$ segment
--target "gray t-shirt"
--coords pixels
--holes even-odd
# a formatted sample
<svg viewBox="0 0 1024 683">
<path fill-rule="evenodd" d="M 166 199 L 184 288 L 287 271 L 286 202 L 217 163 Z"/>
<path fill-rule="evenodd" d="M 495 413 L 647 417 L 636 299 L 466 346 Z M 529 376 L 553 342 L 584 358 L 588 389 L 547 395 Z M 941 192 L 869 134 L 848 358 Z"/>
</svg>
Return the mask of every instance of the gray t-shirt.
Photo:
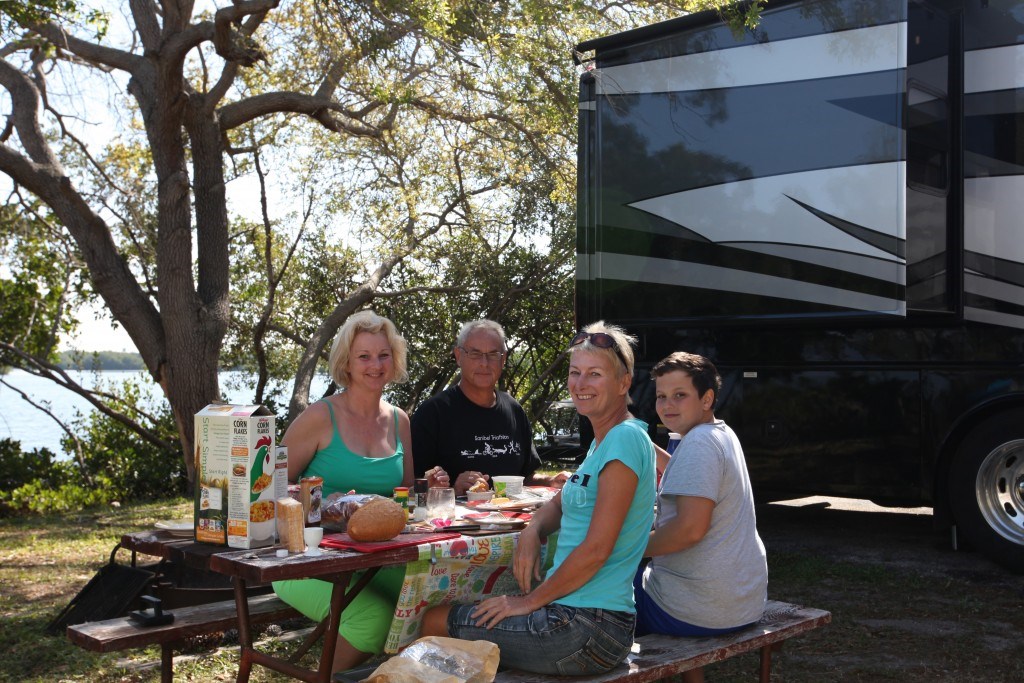
<svg viewBox="0 0 1024 683">
<path fill-rule="evenodd" d="M 693 496 L 706 498 L 715 502 L 709 529 L 703 539 L 691 548 L 652 559 L 645 572 L 644 588 L 665 611 L 681 621 L 707 628 L 732 628 L 757 621 L 762 615 L 767 597 L 767 569 L 765 549 L 757 533 L 753 494 L 741 446 L 734 432 L 720 419 L 712 423 L 699 425 L 687 433 L 676 449 L 662 476 L 658 493 L 656 526 L 660 527 L 676 515 L 676 496 Z"/>
</svg>

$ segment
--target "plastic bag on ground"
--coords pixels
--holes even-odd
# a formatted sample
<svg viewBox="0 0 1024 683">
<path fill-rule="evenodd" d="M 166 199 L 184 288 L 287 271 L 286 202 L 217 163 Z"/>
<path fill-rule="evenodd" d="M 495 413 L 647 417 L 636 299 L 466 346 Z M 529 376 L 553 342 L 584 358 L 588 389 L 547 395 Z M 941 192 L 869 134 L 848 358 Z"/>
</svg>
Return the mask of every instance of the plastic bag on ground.
<svg viewBox="0 0 1024 683">
<path fill-rule="evenodd" d="M 416 640 L 399 654 L 380 665 L 363 683 L 491 683 L 496 675 L 500 654 L 498 645 L 487 641 L 470 641 L 446 637 L 428 636 Z"/>
</svg>

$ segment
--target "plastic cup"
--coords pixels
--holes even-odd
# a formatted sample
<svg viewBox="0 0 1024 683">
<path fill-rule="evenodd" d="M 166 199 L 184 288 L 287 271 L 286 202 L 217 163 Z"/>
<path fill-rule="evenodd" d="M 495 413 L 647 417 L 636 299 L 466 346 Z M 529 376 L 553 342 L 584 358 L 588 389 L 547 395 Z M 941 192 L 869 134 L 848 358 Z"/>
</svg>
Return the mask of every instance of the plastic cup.
<svg viewBox="0 0 1024 683">
<path fill-rule="evenodd" d="M 521 494 L 523 489 L 524 476 L 495 476 L 491 478 L 494 485 L 495 497 L 507 497 L 514 495 Z"/>
<path fill-rule="evenodd" d="M 454 518 L 455 504 L 455 493 L 454 488 L 448 487 L 431 487 L 428 492 L 426 503 L 426 516 L 428 521 L 433 524 L 450 522 Z"/>
</svg>

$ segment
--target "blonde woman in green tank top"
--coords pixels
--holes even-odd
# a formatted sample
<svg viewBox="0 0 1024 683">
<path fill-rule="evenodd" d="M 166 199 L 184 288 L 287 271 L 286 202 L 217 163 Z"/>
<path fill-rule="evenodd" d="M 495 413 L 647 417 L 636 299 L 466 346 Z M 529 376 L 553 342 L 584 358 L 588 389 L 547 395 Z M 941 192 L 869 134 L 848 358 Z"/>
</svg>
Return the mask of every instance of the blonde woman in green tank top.
<svg viewBox="0 0 1024 683">
<path fill-rule="evenodd" d="M 350 316 L 334 340 L 329 359 L 332 377 L 344 391 L 312 404 L 291 423 L 281 443 L 289 448 L 289 480 L 296 483 L 301 477 L 313 474 L 324 477 L 324 495 L 353 491 L 391 496 L 394 486 L 412 486 L 413 473 L 410 425 L 407 413 L 383 400 L 383 392 L 388 383 L 406 381 L 406 344 L 391 321 L 367 310 Z M 334 657 L 333 672 L 353 668 L 382 650 L 404 576 L 404 567 L 383 568 L 343 612 Z M 274 582 L 274 590 L 283 600 L 317 622 L 327 615 L 332 583 L 307 578 L 306 580 Z"/>
</svg>

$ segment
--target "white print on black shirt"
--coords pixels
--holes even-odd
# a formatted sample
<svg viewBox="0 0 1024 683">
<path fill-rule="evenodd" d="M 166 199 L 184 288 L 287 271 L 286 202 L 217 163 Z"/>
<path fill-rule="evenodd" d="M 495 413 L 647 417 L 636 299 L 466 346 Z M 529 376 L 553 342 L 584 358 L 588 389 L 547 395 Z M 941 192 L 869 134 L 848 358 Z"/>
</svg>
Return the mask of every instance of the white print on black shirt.
<svg viewBox="0 0 1024 683">
<path fill-rule="evenodd" d="M 461 450 L 461 456 L 469 458 L 486 457 L 495 458 L 507 455 L 517 455 L 522 451 L 519 443 L 511 440 L 509 436 L 505 435 L 490 435 L 488 436 L 478 436 L 475 440 L 485 440 L 482 449 L 478 446 L 475 450 Z M 490 439 L 505 441 L 506 443 L 499 447 L 492 446 Z"/>
</svg>

